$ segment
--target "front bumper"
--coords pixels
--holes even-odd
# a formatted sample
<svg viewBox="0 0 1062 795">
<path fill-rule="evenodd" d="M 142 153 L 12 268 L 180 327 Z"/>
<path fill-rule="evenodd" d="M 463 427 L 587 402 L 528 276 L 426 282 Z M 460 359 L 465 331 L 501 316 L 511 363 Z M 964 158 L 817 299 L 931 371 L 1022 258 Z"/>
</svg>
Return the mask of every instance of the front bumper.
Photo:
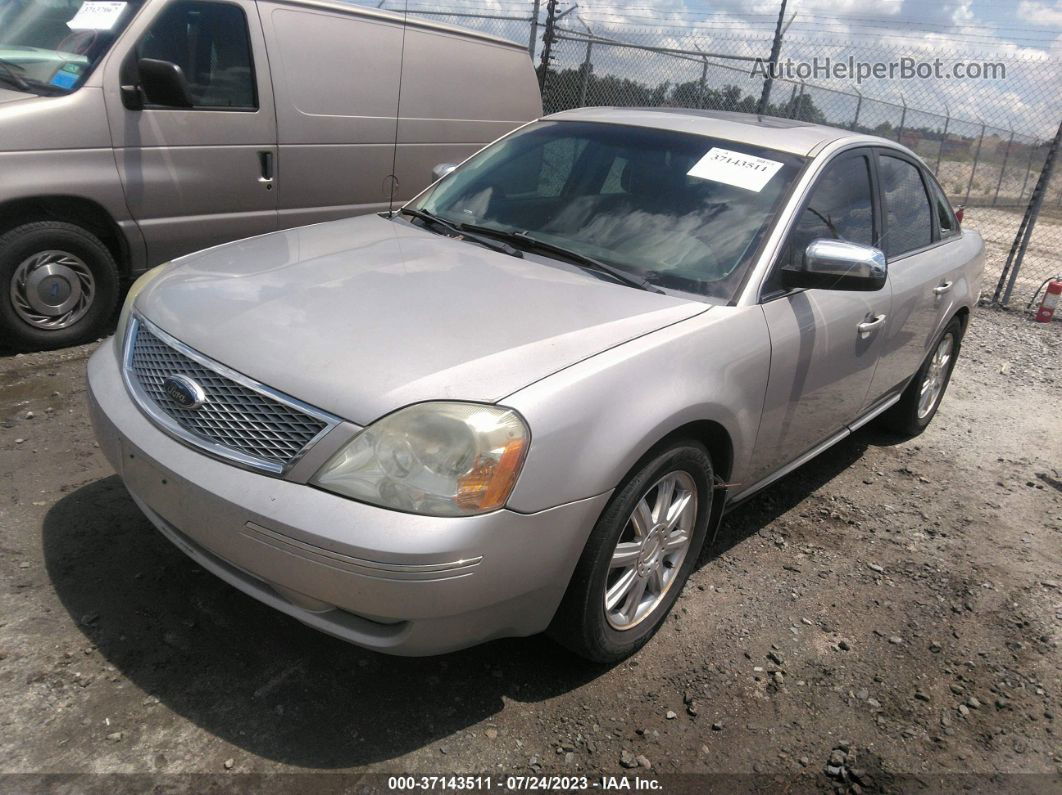
<svg viewBox="0 0 1062 795">
<path fill-rule="evenodd" d="M 601 495 L 532 514 L 502 510 L 476 517 L 440 518 L 407 514 L 358 503 L 310 486 L 252 472 L 204 456 L 158 430 L 133 403 L 124 386 L 112 342 L 103 343 L 88 364 L 89 405 L 99 444 L 144 513 L 167 538 L 207 569 L 244 592 L 313 627 L 359 645 L 394 654 L 421 655 L 447 652 L 499 637 L 535 634 L 548 627 L 588 536 L 609 495 Z"/>
</svg>

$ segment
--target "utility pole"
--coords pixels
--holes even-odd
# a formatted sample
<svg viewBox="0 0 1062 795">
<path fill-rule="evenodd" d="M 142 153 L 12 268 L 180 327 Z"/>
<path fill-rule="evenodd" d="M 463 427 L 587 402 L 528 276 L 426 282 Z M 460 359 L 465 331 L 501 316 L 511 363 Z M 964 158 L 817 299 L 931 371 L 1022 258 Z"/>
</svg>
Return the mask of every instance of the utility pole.
<svg viewBox="0 0 1062 795">
<path fill-rule="evenodd" d="M 530 23 L 529 54 L 532 60 L 534 60 L 536 45 L 538 22 L 538 18 L 540 10 L 540 0 L 534 0 L 532 15 Z"/>
<path fill-rule="evenodd" d="M 781 0 L 778 18 L 768 66 L 768 71 L 765 77 L 762 91 L 757 110 L 758 115 L 766 114 L 769 102 L 775 72 L 781 48 L 786 7 L 786 0 Z"/>
<path fill-rule="evenodd" d="M 552 53 L 552 48 L 555 37 L 555 32 L 557 4 L 557 0 L 548 0 L 547 5 L 541 62 L 538 75 L 540 91 L 544 93 L 546 80 Z"/>
</svg>

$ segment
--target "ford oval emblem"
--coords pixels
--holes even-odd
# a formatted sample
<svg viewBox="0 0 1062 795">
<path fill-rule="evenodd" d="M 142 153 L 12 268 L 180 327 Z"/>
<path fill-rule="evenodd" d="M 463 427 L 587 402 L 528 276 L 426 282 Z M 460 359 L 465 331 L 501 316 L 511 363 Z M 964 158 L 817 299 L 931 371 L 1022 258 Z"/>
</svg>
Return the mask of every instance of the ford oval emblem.
<svg viewBox="0 0 1062 795">
<path fill-rule="evenodd" d="M 203 405 L 206 400 L 206 393 L 199 384 L 187 376 L 179 374 L 173 374 L 165 378 L 162 384 L 163 390 L 168 397 L 181 408 L 192 410 L 196 409 Z"/>
</svg>

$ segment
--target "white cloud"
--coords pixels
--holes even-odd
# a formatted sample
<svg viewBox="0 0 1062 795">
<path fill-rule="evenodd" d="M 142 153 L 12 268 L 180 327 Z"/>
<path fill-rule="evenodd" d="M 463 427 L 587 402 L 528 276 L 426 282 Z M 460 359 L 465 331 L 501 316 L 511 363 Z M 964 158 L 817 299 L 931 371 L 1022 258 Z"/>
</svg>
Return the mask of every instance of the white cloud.
<svg viewBox="0 0 1062 795">
<path fill-rule="evenodd" d="M 1020 19 L 1033 24 L 1057 28 L 1062 28 L 1062 0 L 1058 0 L 1053 4 L 1036 0 L 1023 0 L 1019 4 L 1017 14 Z"/>
</svg>

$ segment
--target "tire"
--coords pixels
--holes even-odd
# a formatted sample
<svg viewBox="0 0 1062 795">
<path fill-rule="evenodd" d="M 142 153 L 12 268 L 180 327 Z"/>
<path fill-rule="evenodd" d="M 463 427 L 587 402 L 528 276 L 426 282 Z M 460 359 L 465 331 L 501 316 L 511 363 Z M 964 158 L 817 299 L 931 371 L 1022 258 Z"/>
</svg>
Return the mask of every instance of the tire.
<svg viewBox="0 0 1062 795">
<path fill-rule="evenodd" d="M 22 351 L 49 350 L 82 343 L 98 338 L 108 327 L 119 299 L 120 283 L 118 268 L 113 255 L 97 237 L 82 227 L 66 222 L 45 221 L 22 224 L 0 236 L 0 340 L 6 345 Z"/>
<path fill-rule="evenodd" d="M 548 631 L 551 636 L 571 651 L 596 663 L 615 663 L 633 654 L 657 632 L 674 604 L 699 557 L 711 515 L 713 471 L 710 455 L 700 443 L 680 440 L 647 455 L 621 485 L 598 520 L 583 551 L 565 595 Z M 659 486 L 674 477 L 674 507 L 685 493 L 695 496 L 695 504 L 684 509 L 671 534 L 653 515 L 650 538 L 641 542 L 635 532 L 640 521 L 633 515 L 644 498 L 644 509 L 655 509 L 662 493 Z M 678 541 L 678 530 L 688 529 L 689 541 L 680 560 L 669 556 L 674 552 L 662 544 L 666 540 Z M 620 593 L 623 578 L 634 572 L 631 586 L 614 610 L 606 608 L 606 592 Z M 629 557 L 638 549 L 637 559 L 622 567 L 612 566 L 614 554 L 620 553 L 619 542 L 625 544 L 621 552 Z M 645 589 L 637 605 L 624 609 L 643 580 Z M 641 527 L 648 525 L 650 518 L 639 510 Z"/>
<path fill-rule="evenodd" d="M 963 331 L 963 321 L 956 316 L 948 324 L 934 342 L 929 354 L 905 390 L 899 402 L 882 416 L 882 426 L 895 434 L 908 438 L 912 438 L 922 433 L 934 417 L 946 391 L 960 350 Z M 936 378 L 938 386 L 928 407 L 922 404 L 923 390 L 931 376 Z M 951 343 L 948 358 L 941 371 L 934 374 L 935 363 L 942 348 L 950 338 Z"/>
</svg>

